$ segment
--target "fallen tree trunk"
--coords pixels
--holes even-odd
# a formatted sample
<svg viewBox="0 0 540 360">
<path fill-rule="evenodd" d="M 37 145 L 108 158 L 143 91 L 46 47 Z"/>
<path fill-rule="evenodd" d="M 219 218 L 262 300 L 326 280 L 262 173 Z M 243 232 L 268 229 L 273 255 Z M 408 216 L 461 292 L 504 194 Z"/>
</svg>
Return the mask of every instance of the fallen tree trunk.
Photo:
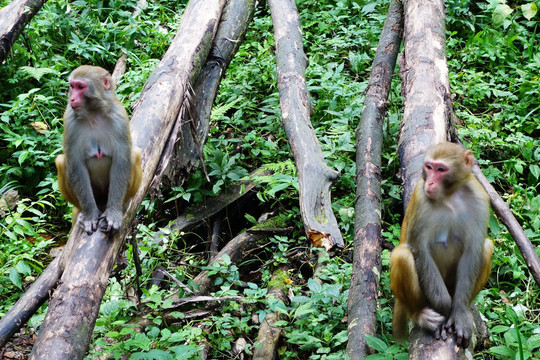
<svg viewBox="0 0 540 360">
<path fill-rule="evenodd" d="M 168 146 L 174 146 L 172 153 L 172 161 L 166 160 L 169 165 L 165 171 L 162 182 L 174 186 L 181 186 L 183 181 L 201 158 L 202 161 L 202 148 L 208 135 L 211 111 L 218 91 L 221 80 L 244 38 L 255 9 L 255 0 L 229 0 L 224 8 L 219 27 L 207 60 L 193 87 L 193 98 L 181 113 L 178 124 L 180 128 L 176 137 L 170 140 Z"/>
<path fill-rule="evenodd" d="M 413 0 L 405 2 L 404 50 L 399 60 L 402 79 L 402 94 L 404 98 L 404 111 L 399 140 L 398 149 L 401 165 L 401 175 L 404 183 L 403 200 L 405 208 L 408 203 L 417 181 L 420 177 L 425 150 L 431 145 L 449 140 L 450 119 L 449 102 L 450 96 L 448 72 L 445 49 L 445 17 L 444 0 L 438 0 L 427 2 L 419 0 Z"/>
<path fill-rule="evenodd" d="M 61 255 L 58 255 L 49 265 L 38 278 L 24 293 L 14 306 L 0 320 L 0 348 L 2 348 L 8 341 L 31 317 L 39 308 L 44 303 L 49 299 L 49 291 L 55 287 L 63 271 L 61 264 Z"/>
<path fill-rule="evenodd" d="M 14 1 L 0 10 L 0 64 L 4 61 L 12 46 L 22 32 L 25 27 L 39 10 L 47 0 L 14 0 Z"/>
<path fill-rule="evenodd" d="M 277 348 L 278 342 L 281 336 L 282 331 L 281 327 L 275 325 L 280 318 L 280 312 L 275 311 L 266 314 L 260 326 L 252 360 L 271 360 L 276 358 Z M 269 283 L 269 289 L 267 297 L 267 303 L 281 301 L 283 304 L 288 305 L 287 289 L 285 280 L 289 277 L 287 273 L 288 269 L 286 267 L 275 270 Z"/>
<path fill-rule="evenodd" d="M 402 39 L 403 29 L 403 9 L 401 1 L 393 0 L 390 5 L 386 19 L 375 56 L 363 108 L 361 119 L 356 132 L 356 183 L 355 228 L 353 266 L 348 302 L 348 337 L 347 352 L 351 360 L 362 359 L 370 353 L 365 340 L 365 334 L 376 336 L 376 321 L 377 299 L 379 280 L 382 269 L 381 260 L 382 243 L 381 222 L 381 159 L 383 136 L 382 125 L 392 78 Z"/>
<path fill-rule="evenodd" d="M 182 231 L 187 232 L 218 213 L 223 210 L 228 206 L 247 194 L 257 185 L 256 177 L 268 175 L 270 171 L 262 170 L 257 170 L 250 174 L 250 180 L 246 181 L 241 181 L 237 184 L 233 185 L 222 191 L 220 195 L 210 199 L 212 200 L 190 208 L 173 221 L 175 222 L 168 229 L 172 231 Z M 164 233 L 162 232 L 157 232 L 155 236 L 156 241 Z"/>
<path fill-rule="evenodd" d="M 400 59 L 401 74 L 403 79 L 402 90 L 405 105 L 398 148 L 404 185 L 403 198 L 405 210 L 421 173 L 425 150 L 431 145 L 450 140 L 456 135 L 451 119 L 452 110 L 451 106 L 448 73 L 445 51 L 445 9 L 443 0 L 438 0 L 427 2 L 420 0 L 408 0 L 405 5 L 404 47 L 403 55 Z M 436 339 L 415 325 L 409 336 L 409 359 L 466 359 L 468 350 L 456 346 L 454 333 L 445 341 Z"/>
<path fill-rule="evenodd" d="M 282 124 L 285 129 L 298 172 L 298 176 L 301 214 L 308 239 L 315 245 L 329 249 L 336 245 L 341 248 L 345 246 L 331 206 L 330 192 L 332 184 L 337 180 L 338 173 L 328 167 L 325 161 L 318 141 L 310 121 L 310 101 L 305 78 L 307 59 L 303 49 L 300 23 L 297 10 L 293 0 L 268 0 L 274 27 L 278 83 L 282 116 Z"/>
<path fill-rule="evenodd" d="M 216 31 L 225 0 L 193 0 L 188 4 L 179 27 L 178 33 L 166 54 L 148 80 L 138 105 L 133 114 L 131 124 L 133 144 L 142 149 L 142 160 L 143 178 L 141 187 L 130 203 L 124 218 L 124 224 L 114 239 L 108 239 L 99 231 L 89 236 L 76 226 L 71 233 L 68 244 L 75 244 L 72 251 L 67 254 L 65 268 L 60 285 L 55 292 L 49 304 L 49 310 L 41 327 L 30 358 L 35 359 L 83 359 L 89 346 L 100 303 L 107 285 L 110 272 L 127 232 L 129 223 L 134 216 L 144 197 L 167 139 L 162 134 L 169 134 L 179 113 L 185 90 L 188 86 L 192 75 L 198 73 L 195 59 L 207 56 L 214 35 Z"/>
<path fill-rule="evenodd" d="M 292 230 L 288 228 L 267 228 L 264 223 L 245 231 L 237 236 L 226 244 L 223 248 L 214 258 L 210 264 L 213 264 L 220 260 L 225 254 L 229 257 L 233 263 L 239 263 L 252 251 L 257 248 L 260 241 L 274 235 L 288 235 Z M 198 287 L 196 294 L 199 295 L 205 295 L 210 293 L 214 289 L 213 278 L 208 275 L 209 271 L 203 271 L 197 275 L 193 281 Z M 273 222 L 270 220 L 266 220 L 268 224 Z"/>
</svg>

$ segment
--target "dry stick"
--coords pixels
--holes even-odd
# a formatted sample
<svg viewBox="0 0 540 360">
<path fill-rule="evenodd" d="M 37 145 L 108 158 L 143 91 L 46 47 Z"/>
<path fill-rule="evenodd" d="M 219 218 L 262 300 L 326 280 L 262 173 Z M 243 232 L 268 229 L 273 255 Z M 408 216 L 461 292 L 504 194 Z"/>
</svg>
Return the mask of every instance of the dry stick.
<svg viewBox="0 0 540 360">
<path fill-rule="evenodd" d="M 401 1 L 393 0 L 390 5 L 374 60 L 361 119 L 356 132 L 357 149 L 356 147 L 357 181 L 355 215 L 355 228 L 353 269 L 348 304 L 348 339 L 347 352 L 351 360 L 362 359 L 370 353 L 364 335 L 376 336 L 376 326 L 377 295 L 381 269 L 382 236 L 381 231 L 381 159 L 383 136 L 382 125 L 393 74 L 402 39 L 403 29 L 403 9 Z"/>
<path fill-rule="evenodd" d="M 26 25 L 30 22 L 33 17 L 41 8 L 46 1 L 47 0 L 15 0 L 0 10 L 0 64 L 4 61 L 12 46 L 24 29 Z"/>
<path fill-rule="evenodd" d="M 345 247 L 331 204 L 330 195 L 331 186 L 337 179 L 338 173 L 329 167 L 325 161 L 318 141 L 310 121 L 310 102 L 305 77 L 307 60 L 303 48 L 298 13 L 293 0 L 268 0 L 274 27 L 278 83 L 283 126 L 286 132 L 298 172 L 300 203 L 300 208 L 305 230 L 308 237 L 313 244 L 324 247 L 328 250 L 335 245 L 339 247 Z"/>
<path fill-rule="evenodd" d="M 30 358 L 35 359 L 82 359 L 87 351 L 103 295 L 107 285 L 111 269 L 125 237 L 129 223 L 134 216 L 144 197 L 162 151 L 168 134 L 173 126 L 181 106 L 184 88 L 188 84 L 190 75 L 194 70 L 194 58 L 207 55 L 221 15 L 225 0 L 191 1 L 185 10 L 178 33 L 166 54 L 146 83 L 140 102 L 133 115 L 131 122 L 133 144 L 142 148 L 142 161 L 143 175 L 142 186 L 131 202 L 124 217 L 124 223 L 118 235 L 109 240 L 100 230 L 89 236 L 78 227 L 72 231 L 68 244 L 75 244 L 65 267 L 61 285 L 57 288 L 49 305 L 49 310 L 41 327 Z"/>
<path fill-rule="evenodd" d="M 475 164 L 472 171 L 490 197 L 492 208 L 505 225 L 518 246 L 523 256 L 525 262 L 538 286 L 540 286 L 540 260 L 533 246 L 520 225 L 503 199 L 498 195 L 496 191 L 483 174 L 477 164 Z"/>
</svg>

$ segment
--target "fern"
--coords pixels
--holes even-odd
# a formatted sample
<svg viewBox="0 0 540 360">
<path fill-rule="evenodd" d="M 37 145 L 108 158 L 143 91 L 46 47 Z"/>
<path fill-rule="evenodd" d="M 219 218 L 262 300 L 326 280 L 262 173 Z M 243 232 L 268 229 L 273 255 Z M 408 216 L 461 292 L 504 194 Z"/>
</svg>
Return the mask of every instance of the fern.
<svg viewBox="0 0 540 360">
<path fill-rule="evenodd" d="M 243 97 L 241 97 L 234 99 L 234 100 L 220 106 L 216 106 L 212 109 L 211 118 L 212 121 L 216 121 L 223 117 L 227 111 L 228 111 L 232 108 L 241 100 L 243 100 Z"/>
<path fill-rule="evenodd" d="M 23 66 L 19 68 L 23 73 L 32 77 L 38 81 L 45 75 L 48 74 L 58 74 L 58 72 L 52 69 L 46 68 L 38 68 L 27 66 Z"/>
</svg>

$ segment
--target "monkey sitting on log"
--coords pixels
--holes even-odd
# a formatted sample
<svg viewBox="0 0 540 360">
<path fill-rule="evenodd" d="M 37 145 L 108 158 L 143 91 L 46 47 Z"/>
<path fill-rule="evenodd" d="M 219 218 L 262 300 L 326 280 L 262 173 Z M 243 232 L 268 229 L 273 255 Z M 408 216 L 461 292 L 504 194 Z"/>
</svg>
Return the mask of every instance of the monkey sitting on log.
<svg viewBox="0 0 540 360">
<path fill-rule="evenodd" d="M 101 67 L 83 65 L 74 70 L 69 77 L 69 85 L 68 104 L 64 113 L 63 154 L 57 156 L 56 161 L 59 188 L 64 198 L 73 205 L 73 224 L 77 223 L 90 235 L 98 229 L 106 233 L 116 232 L 122 224 L 125 204 L 134 196 L 140 185 L 142 177 L 140 149 L 132 146 L 127 113 L 114 93 L 115 85 L 109 73 Z"/>
<path fill-rule="evenodd" d="M 442 143 L 430 147 L 425 154 L 422 177 L 414 190 L 403 221 L 399 245 L 393 251 L 391 257 L 391 288 L 396 298 L 393 321 L 393 332 L 396 340 L 404 340 L 408 334 L 407 317 L 422 328 L 434 333 L 436 338 L 446 340 L 447 334 L 455 333 L 457 346 L 468 347 L 474 327 L 470 304 L 487 281 L 490 273 L 493 242 L 486 238 L 489 213 L 489 196 L 471 172 L 474 160 L 472 152 L 452 143 Z"/>
</svg>

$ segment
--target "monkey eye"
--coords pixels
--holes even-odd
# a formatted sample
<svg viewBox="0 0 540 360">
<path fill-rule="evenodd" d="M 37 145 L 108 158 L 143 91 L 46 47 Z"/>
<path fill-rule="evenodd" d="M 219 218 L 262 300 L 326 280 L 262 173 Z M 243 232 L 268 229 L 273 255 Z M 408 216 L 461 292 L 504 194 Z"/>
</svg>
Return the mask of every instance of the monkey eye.
<svg viewBox="0 0 540 360">
<path fill-rule="evenodd" d="M 442 173 L 447 171 L 448 170 L 444 167 L 439 167 L 438 166 L 437 171 Z"/>
<path fill-rule="evenodd" d="M 83 82 L 78 81 L 74 81 L 70 83 L 70 88 L 76 90 L 82 90 L 86 88 L 86 84 Z"/>
</svg>

